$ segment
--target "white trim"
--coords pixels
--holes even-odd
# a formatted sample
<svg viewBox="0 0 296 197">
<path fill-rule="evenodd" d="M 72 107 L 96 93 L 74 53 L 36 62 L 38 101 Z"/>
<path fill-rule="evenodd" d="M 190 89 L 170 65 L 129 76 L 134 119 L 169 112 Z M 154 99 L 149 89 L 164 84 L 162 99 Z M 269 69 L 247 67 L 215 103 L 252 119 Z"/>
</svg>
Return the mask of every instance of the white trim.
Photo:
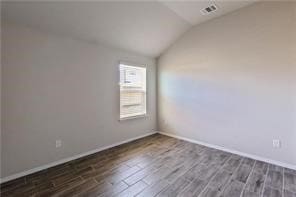
<svg viewBox="0 0 296 197">
<path fill-rule="evenodd" d="M 93 154 L 110 148 L 123 144 L 136 140 L 142 138 L 152 135 L 158 132 L 154 131 L 146 134 L 142 135 L 126 140 L 103 147 L 83 153 L 70 157 L 60 160 L 54 162 L 38 167 L 28 170 L 18 173 L 5 177 L 0 179 L 0 183 L 8 182 L 8 181 L 22 177 L 39 171 L 47 169 L 51 167 L 65 163 L 79 158 Z"/>
<path fill-rule="evenodd" d="M 120 121 L 131 120 L 131 119 L 146 118 L 150 116 L 146 113 L 144 115 L 143 113 L 141 114 L 130 116 L 123 117 L 118 120 Z"/>
<path fill-rule="evenodd" d="M 147 68 L 146 64 L 142 63 L 133 62 L 121 60 L 119 62 L 119 66 L 121 64 L 127 66 L 134 67 Z"/>
<path fill-rule="evenodd" d="M 227 148 L 221 146 L 208 143 L 196 140 L 191 139 L 173 134 L 168 133 L 164 132 L 157 132 L 159 133 L 168 136 L 186 141 L 197 144 L 220 150 L 231 153 L 236 154 L 241 156 L 250 158 L 252 159 L 261 161 L 269 163 L 291 169 L 296 170 L 296 165 L 286 163 L 270 159 L 255 155 L 247 153 L 242 152 L 235 150 Z"/>
</svg>

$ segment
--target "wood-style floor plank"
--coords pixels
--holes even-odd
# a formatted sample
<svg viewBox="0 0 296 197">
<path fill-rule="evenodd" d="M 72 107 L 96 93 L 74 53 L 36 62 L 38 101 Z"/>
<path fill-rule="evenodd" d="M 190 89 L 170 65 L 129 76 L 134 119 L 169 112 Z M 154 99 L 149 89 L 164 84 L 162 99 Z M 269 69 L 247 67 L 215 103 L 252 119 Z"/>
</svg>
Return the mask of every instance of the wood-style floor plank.
<svg viewBox="0 0 296 197">
<path fill-rule="evenodd" d="M 283 185 L 283 172 L 281 171 L 277 171 L 269 170 L 267 174 L 266 181 L 266 185 L 271 187 L 277 189 L 281 190 Z"/>
<path fill-rule="evenodd" d="M 248 197 L 296 197 L 296 171 L 278 166 L 228 153 L 222 151 L 191 143 L 158 134 L 156 134 L 132 142 L 115 147 L 60 165 L 5 183 L 1 185 L 1 196 L 22 197 L 32 196 L 37 197 L 59 196 L 102 197 L 131 197 L 135 196 L 142 197 L 167 196 L 174 197 Z"/>
<path fill-rule="evenodd" d="M 259 194 L 261 193 L 264 185 L 265 178 L 266 176 L 262 174 L 258 173 L 257 173 L 254 171 L 253 171 L 248 181 L 245 189 L 252 192 Z"/>
</svg>

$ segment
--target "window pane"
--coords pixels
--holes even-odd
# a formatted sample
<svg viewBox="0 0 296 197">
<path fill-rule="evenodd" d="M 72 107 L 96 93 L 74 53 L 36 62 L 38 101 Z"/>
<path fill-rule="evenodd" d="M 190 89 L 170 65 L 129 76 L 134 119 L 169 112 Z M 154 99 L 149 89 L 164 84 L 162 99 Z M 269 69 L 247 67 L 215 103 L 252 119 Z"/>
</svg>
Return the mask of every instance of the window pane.
<svg viewBox="0 0 296 197">
<path fill-rule="evenodd" d="M 132 66 L 121 64 L 120 65 L 120 118 L 125 118 L 139 115 L 143 115 L 146 114 L 146 68 Z"/>
</svg>

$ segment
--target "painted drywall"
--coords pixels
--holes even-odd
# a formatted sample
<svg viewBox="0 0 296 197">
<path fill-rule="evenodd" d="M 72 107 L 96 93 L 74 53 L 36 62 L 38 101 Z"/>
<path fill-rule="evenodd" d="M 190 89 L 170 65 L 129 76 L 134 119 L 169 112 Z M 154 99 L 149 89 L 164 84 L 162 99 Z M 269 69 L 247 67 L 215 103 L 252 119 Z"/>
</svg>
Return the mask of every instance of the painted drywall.
<svg viewBox="0 0 296 197">
<path fill-rule="evenodd" d="M 6 1 L 2 2 L 2 19 L 12 21 L 20 24 L 29 25 L 32 27 L 37 27 L 45 31 L 49 31 L 90 41 L 95 41 L 120 48 L 155 57 L 157 56 L 180 36 L 186 31 L 192 27 L 189 23 L 196 24 L 221 15 L 252 3 L 253 0 L 243 1 L 227 1 L 215 2 L 219 8 L 214 14 L 204 16 L 198 11 L 210 5 L 210 1 L 187 1 L 169 2 L 151 0 L 139 1 L 135 0 L 131 1 L 99 1 Z"/>
<path fill-rule="evenodd" d="M 11 24 L 3 24 L 2 29 L 2 129 L 2 178 L 82 153 L 103 147 L 149 133 L 156 130 L 156 102 L 155 97 L 156 75 L 155 60 L 135 54 L 52 34 L 48 34 L 32 29 Z M 118 121 L 119 113 L 118 64 L 120 60 L 147 65 L 147 72 L 148 78 L 147 93 L 148 117 L 122 121 Z M 62 139 L 62 147 L 56 149 L 55 144 L 56 139 Z"/>
<path fill-rule="evenodd" d="M 296 165 L 296 21 L 296 3 L 288 2 L 264 2 L 255 4 L 219 18 L 210 21 L 195 27 L 184 35 L 158 59 L 158 102 L 159 130 L 168 133 L 219 146 L 249 154 L 289 164 Z M 273 149 L 273 139 L 281 140 L 281 148 Z"/>
</svg>

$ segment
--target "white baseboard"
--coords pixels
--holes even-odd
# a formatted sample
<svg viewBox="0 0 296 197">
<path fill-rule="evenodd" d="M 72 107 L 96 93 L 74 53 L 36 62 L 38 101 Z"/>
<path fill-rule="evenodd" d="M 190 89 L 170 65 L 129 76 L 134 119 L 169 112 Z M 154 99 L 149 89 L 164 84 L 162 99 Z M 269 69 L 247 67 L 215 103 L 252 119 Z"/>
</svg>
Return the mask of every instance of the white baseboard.
<svg viewBox="0 0 296 197">
<path fill-rule="evenodd" d="M 245 157 L 251 158 L 252 159 L 261 161 L 269 163 L 291 169 L 296 170 L 296 166 L 292 164 L 288 164 L 283 162 L 277 161 L 259 156 L 242 152 L 235 150 L 231 149 L 216 145 L 211 144 L 196 140 L 191 139 L 173 134 L 162 132 L 157 132 L 159 133 L 168 136 L 186 141 L 197 144 L 220 150 L 223 151 L 239 155 Z"/>
<path fill-rule="evenodd" d="M 18 173 L 5 177 L 0 179 L 0 183 L 8 182 L 8 181 L 22 177 L 36 172 L 50 168 L 76 159 L 93 154 L 110 148 L 123 144 L 139 139 L 145 137 L 146 137 L 154 134 L 158 132 L 154 131 L 156 132 L 152 132 L 126 140 L 103 147 L 83 153 L 70 157 L 60 160 L 54 162 L 38 167 L 28 170 Z"/>
</svg>

